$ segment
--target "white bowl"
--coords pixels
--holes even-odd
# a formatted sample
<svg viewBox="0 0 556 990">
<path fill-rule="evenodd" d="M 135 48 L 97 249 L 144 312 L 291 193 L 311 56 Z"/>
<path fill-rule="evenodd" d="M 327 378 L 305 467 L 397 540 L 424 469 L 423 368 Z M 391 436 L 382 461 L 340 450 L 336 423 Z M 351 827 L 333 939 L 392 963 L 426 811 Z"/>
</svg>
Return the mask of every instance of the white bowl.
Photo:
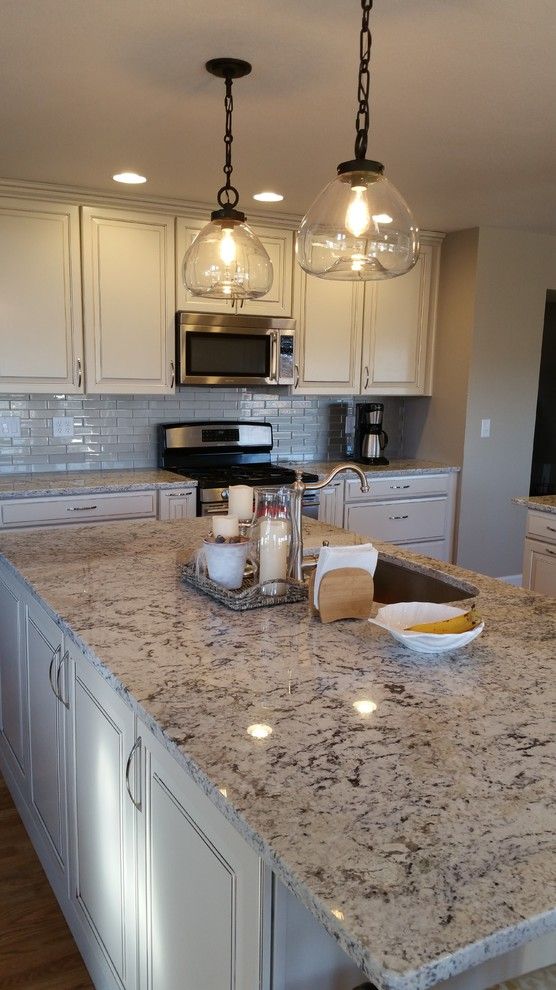
<svg viewBox="0 0 556 990">
<path fill-rule="evenodd" d="M 407 631 L 407 627 L 420 623 L 438 621 L 465 614 L 468 609 L 441 604 L 422 602 L 402 602 L 381 607 L 377 612 L 377 616 L 369 621 L 386 630 L 397 640 L 412 650 L 423 653 L 438 653 L 461 648 L 479 636 L 485 626 L 483 622 L 471 630 L 463 633 L 439 634 Z"/>
</svg>

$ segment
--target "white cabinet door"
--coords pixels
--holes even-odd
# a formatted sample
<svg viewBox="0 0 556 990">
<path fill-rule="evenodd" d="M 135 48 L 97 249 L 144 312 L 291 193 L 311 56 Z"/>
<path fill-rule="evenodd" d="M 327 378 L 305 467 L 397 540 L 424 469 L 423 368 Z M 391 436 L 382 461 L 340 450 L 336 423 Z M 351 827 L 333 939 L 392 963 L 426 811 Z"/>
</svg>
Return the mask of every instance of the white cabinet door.
<svg viewBox="0 0 556 990">
<path fill-rule="evenodd" d="M 150 733 L 145 729 L 145 788 L 140 845 L 141 878 L 145 882 L 139 897 L 143 914 L 141 926 L 141 990 L 232 990 L 258 990 L 264 985 L 261 958 L 261 923 L 262 873 L 259 859 L 238 833 Z"/>
<path fill-rule="evenodd" d="M 129 795 L 135 793 L 136 761 L 133 713 L 111 687 L 76 650 L 70 648 L 73 675 L 71 776 L 72 786 L 72 864 L 71 895 L 74 909 L 101 950 L 119 984 L 130 990 L 136 986 L 137 923 L 135 889 L 135 838 L 134 825 L 135 807 Z"/>
<path fill-rule="evenodd" d="M 544 595 L 556 598 L 556 546 L 529 539 L 525 539 L 523 577 L 523 583 L 525 587 Z"/>
<path fill-rule="evenodd" d="M 340 482 L 329 486 L 321 490 L 320 495 L 320 504 L 319 508 L 318 521 L 322 523 L 326 523 L 341 527 L 343 526 L 344 496 L 344 483 Z"/>
<path fill-rule="evenodd" d="M 159 491 L 158 496 L 158 519 L 167 521 L 195 517 L 196 515 L 196 499 L 197 491 L 194 487 L 190 489 L 180 490 L 175 492 Z"/>
<path fill-rule="evenodd" d="M 26 625 L 29 738 L 30 799 L 32 808 L 59 870 L 65 874 L 67 863 L 67 816 L 65 738 L 66 709 L 68 705 L 67 655 L 63 651 L 63 635 L 51 618 L 39 607 L 32 604 L 28 607 Z"/>
<path fill-rule="evenodd" d="M 25 689 L 23 643 L 23 608 L 11 580 L 0 575 L 0 741 L 3 753 L 10 767 L 21 784 L 25 783 L 27 773 L 24 696 Z"/>
<path fill-rule="evenodd" d="M 386 394 L 408 395 L 430 394 L 431 389 L 438 281 L 440 242 L 422 241 L 419 258 L 415 267 L 405 275 L 387 281 L 366 284 L 361 377 L 361 394 Z"/>
<path fill-rule="evenodd" d="M 83 392 L 82 363 L 82 318 L 78 207 L 64 204 L 20 200 L 0 199 L 0 392 Z"/>
<path fill-rule="evenodd" d="M 268 293 L 260 299 L 246 301 L 240 312 L 267 315 L 291 317 L 292 310 L 293 231 L 276 228 L 268 228 L 252 224 L 247 220 L 269 254 L 273 267 L 273 283 Z M 183 262 L 185 254 L 198 233 L 209 220 L 208 215 L 206 221 L 178 217 L 176 224 L 176 297 L 178 310 L 186 310 L 230 313 L 232 310 L 229 302 L 194 296 L 185 287 L 183 280 Z"/>
<path fill-rule="evenodd" d="M 298 268 L 295 273 L 296 283 L 295 291 L 296 341 L 296 389 L 302 393 L 327 394 L 352 394 L 359 391 L 362 310 L 362 286 L 349 282 L 329 282 L 306 274 Z"/>
<path fill-rule="evenodd" d="M 175 295 L 174 288 L 174 220 L 173 216 L 86 207 L 82 207 L 82 234 L 86 391 L 90 393 L 135 393 L 156 394 L 173 392 L 175 383 L 174 358 Z"/>
</svg>

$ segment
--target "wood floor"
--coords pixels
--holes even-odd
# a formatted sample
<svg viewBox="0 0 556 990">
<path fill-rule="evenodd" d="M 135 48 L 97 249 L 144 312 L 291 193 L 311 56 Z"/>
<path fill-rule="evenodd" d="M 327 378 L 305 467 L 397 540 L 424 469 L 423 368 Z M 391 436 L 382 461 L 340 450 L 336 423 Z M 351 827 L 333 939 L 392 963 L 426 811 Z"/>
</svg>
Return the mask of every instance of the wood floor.
<svg viewBox="0 0 556 990">
<path fill-rule="evenodd" d="M 3 780 L 0 775 L 0 990 L 95 990 L 52 891 Z"/>
</svg>

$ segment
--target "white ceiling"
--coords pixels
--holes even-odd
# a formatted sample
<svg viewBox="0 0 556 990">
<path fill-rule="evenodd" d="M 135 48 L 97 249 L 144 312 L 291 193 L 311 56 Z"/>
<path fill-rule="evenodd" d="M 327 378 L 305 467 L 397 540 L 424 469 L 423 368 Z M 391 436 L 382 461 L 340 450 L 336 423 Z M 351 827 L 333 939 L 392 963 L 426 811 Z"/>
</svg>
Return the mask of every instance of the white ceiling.
<svg viewBox="0 0 556 990">
<path fill-rule="evenodd" d="M 341 161 L 352 158 L 360 7 L 358 0 L 0 0 L 0 176 L 115 191 L 112 173 L 129 168 L 149 176 L 148 185 L 133 188 L 133 196 L 176 198 L 212 203 L 222 178 L 223 84 L 203 71 L 207 58 L 230 55 L 251 60 L 254 73 L 235 84 L 234 175 L 247 213 L 253 192 L 275 187 L 287 197 L 275 211 L 301 215 Z M 373 29 L 371 133 L 369 156 L 385 162 L 386 172 L 411 204 L 420 226 L 444 231 L 483 224 L 556 231 L 556 130 L 554 120 L 556 85 L 556 0 L 376 0 L 370 21 Z"/>
</svg>

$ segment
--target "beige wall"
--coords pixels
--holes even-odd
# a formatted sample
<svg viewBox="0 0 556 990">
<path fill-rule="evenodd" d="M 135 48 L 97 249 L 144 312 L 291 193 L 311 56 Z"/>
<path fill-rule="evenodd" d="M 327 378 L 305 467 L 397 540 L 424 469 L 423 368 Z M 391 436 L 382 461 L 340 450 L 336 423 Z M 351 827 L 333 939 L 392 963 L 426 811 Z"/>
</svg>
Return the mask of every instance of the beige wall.
<svg viewBox="0 0 556 990">
<path fill-rule="evenodd" d="M 478 231 L 465 231 L 447 236 L 438 328 L 438 355 L 433 398 L 428 401 L 428 411 L 415 417 L 415 425 L 409 426 L 412 404 L 408 403 L 407 452 L 414 456 L 455 457 L 459 446 L 462 467 L 457 559 L 463 566 L 498 576 L 520 574 L 524 531 L 524 512 L 511 504 L 511 496 L 528 493 L 529 487 L 544 310 L 547 290 L 556 288 L 556 237 L 506 229 L 482 228 Z M 481 440 L 480 427 L 482 418 L 491 418 L 491 438 Z M 440 439 L 443 433 L 455 433 L 453 438 Z M 458 380 L 458 365 L 464 386 Z"/>
</svg>

